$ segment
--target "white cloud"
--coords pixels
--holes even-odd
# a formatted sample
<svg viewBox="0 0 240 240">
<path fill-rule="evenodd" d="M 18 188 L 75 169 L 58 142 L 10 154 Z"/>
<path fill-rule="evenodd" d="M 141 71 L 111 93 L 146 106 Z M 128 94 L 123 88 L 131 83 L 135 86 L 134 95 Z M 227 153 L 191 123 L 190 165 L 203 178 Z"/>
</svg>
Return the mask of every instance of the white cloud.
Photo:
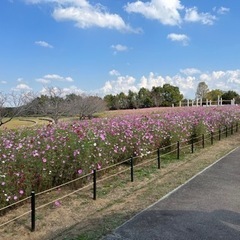
<svg viewBox="0 0 240 240">
<path fill-rule="evenodd" d="M 103 87 L 100 90 L 96 91 L 102 95 L 112 94 L 116 94 L 121 92 L 128 93 L 129 90 L 131 90 L 135 92 L 137 91 L 137 87 L 134 85 L 135 81 L 135 78 L 127 75 L 128 76 L 118 76 L 116 80 L 111 81 L 107 81 Z"/>
<path fill-rule="evenodd" d="M 69 94 L 73 93 L 77 95 L 80 95 L 84 93 L 85 92 L 75 86 L 71 86 L 67 88 L 64 88 L 52 87 L 51 90 L 62 97 L 64 97 Z M 48 88 L 43 87 L 41 91 L 39 92 L 40 96 L 41 94 L 44 95 L 48 95 L 49 93 L 49 92 Z"/>
<path fill-rule="evenodd" d="M 134 32 L 138 32 L 139 30 L 134 29 L 124 22 L 124 20 L 118 14 L 110 13 L 108 12 L 106 7 L 105 7 L 100 4 L 93 5 L 88 2 L 90 1 L 84 0 L 26 0 L 27 3 L 34 4 L 42 4 L 47 3 L 53 5 L 53 10 L 52 17 L 57 21 L 70 21 L 74 22 L 77 27 L 84 29 L 94 27 L 106 28 L 111 29 L 115 29 L 121 31 Z"/>
<path fill-rule="evenodd" d="M 119 76 L 120 74 L 117 70 L 113 69 L 114 70 L 109 71 L 109 75 L 114 76 Z"/>
<path fill-rule="evenodd" d="M 20 78 L 17 79 L 18 82 L 23 82 L 24 79 L 20 77 Z"/>
<path fill-rule="evenodd" d="M 70 77 L 63 77 L 59 75 L 55 74 L 49 74 L 47 75 L 46 75 L 42 78 L 47 79 L 52 81 L 55 80 L 60 81 L 73 82 L 73 79 Z"/>
<path fill-rule="evenodd" d="M 74 21 L 76 26 L 83 29 L 93 27 L 107 28 L 111 29 L 115 29 L 123 31 L 131 31 L 131 29 L 124 21 L 120 16 L 116 14 L 112 14 L 105 12 L 104 12 L 100 9 L 95 8 L 91 6 L 92 7 L 59 7 L 54 10 L 53 15 L 54 19 L 58 21 Z"/>
<path fill-rule="evenodd" d="M 36 83 L 37 82 L 44 84 L 48 84 L 55 81 L 66 82 L 73 82 L 74 80 L 70 77 L 64 77 L 57 74 L 48 74 L 46 75 L 41 78 L 36 79 Z"/>
<path fill-rule="evenodd" d="M 209 13 L 199 13 L 197 7 L 192 7 L 194 8 L 188 8 L 184 10 L 186 10 L 186 14 L 185 15 L 184 20 L 188 22 L 199 22 L 206 25 L 213 25 L 217 18 L 215 17 L 217 16 L 212 15 Z"/>
<path fill-rule="evenodd" d="M 172 41 L 175 41 L 180 42 L 185 46 L 187 46 L 190 40 L 190 38 L 186 35 L 185 34 L 181 34 L 171 33 L 172 34 L 168 34 L 167 37 L 169 39 Z"/>
<path fill-rule="evenodd" d="M 140 84 L 139 82 L 138 87 L 139 89 L 143 87 L 149 89 L 149 90 L 154 86 L 161 86 L 165 84 L 166 83 L 165 79 L 161 76 L 154 76 L 156 75 L 152 72 L 150 72 L 148 77 L 142 76 L 140 80 Z"/>
<path fill-rule="evenodd" d="M 65 79 L 61 76 L 56 74 L 48 74 L 43 77 L 45 78 L 53 80 L 61 80 Z"/>
<path fill-rule="evenodd" d="M 71 77 L 67 77 L 64 79 L 68 82 L 73 82 L 74 81 Z"/>
<path fill-rule="evenodd" d="M 231 10 L 229 8 L 223 7 L 218 8 L 214 7 L 213 10 L 213 11 L 217 12 L 217 13 L 222 15 L 227 13 Z"/>
<path fill-rule="evenodd" d="M 182 21 L 181 18 L 179 11 L 183 9 L 183 7 L 180 2 L 180 0 L 153 0 L 145 2 L 139 0 L 132 3 L 128 3 L 125 7 L 125 10 L 129 13 L 137 13 L 142 14 L 145 18 L 150 19 L 158 20 L 160 22 L 165 25 L 180 25 Z"/>
<path fill-rule="evenodd" d="M 194 68 L 188 68 L 184 69 L 181 69 L 180 72 L 186 75 L 192 76 L 193 75 L 199 74 L 202 72 L 198 69 Z"/>
<path fill-rule="evenodd" d="M 11 90 L 19 91 L 32 90 L 32 88 L 30 88 L 27 84 L 21 83 L 22 84 L 18 84 L 14 89 Z"/>
<path fill-rule="evenodd" d="M 236 91 L 240 93 L 240 71 L 238 68 L 238 70 L 218 71 L 214 71 L 211 73 L 205 73 L 200 75 L 200 79 L 201 81 L 205 81 L 208 85 L 210 89 L 214 89 L 219 88 L 224 91 L 232 90 Z"/>
<path fill-rule="evenodd" d="M 53 46 L 48 43 L 44 41 L 35 41 L 35 44 L 38 45 L 42 47 L 49 48 L 53 48 Z"/>
<path fill-rule="evenodd" d="M 77 95 L 81 95 L 85 92 L 79 88 L 75 86 L 71 86 L 68 88 L 63 88 L 63 91 L 65 95 L 67 95 L 73 93 Z"/>
<path fill-rule="evenodd" d="M 120 44 L 116 44 L 118 45 L 112 45 L 111 48 L 112 48 L 117 52 L 121 52 L 129 50 L 128 49 L 128 47 Z"/>
<path fill-rule="evenodd" d="M 153 86 L 162 86 L 167 83 L 179 87 L 180 91 L 186 98 L 190 98 L 194 99 L 196 90 L 199 82 L 204 81 L 208 86 L 210 90 L 216 89 L 220 89 L 224 91 L 233 90 L 240 93 L 240 69 L 235 70 L 221 71 L 203 72 L 197 69 L 193 68 L 188 68 L 181 70 L 178 74 L 171 76 L 163 76 L 155 74 L 151 71 L 148 76 L 141 76 L 138 81 L 132 76 L 117 76 L 115 80 L 107 81 L 104 85 L 102 89 L 96 90 L 99 94 L 103 96 L 109 94 L 116 94 L 122 92 L 127 94 L 129 90 L 136 92 L 142 87 L 146 88 L 151 90 Z M 182 72 L 186 75 L 181 75 Z"/>
<path fill-rule="evenodd" d="M 48 84 L 52 81 L 42 78 L 38 78 L 40 79 L 36 79 L 36 83 L 37 82 L 44 84 Z"/>
<path fill-rule="evenodd" d="M 1 83 L 2 84 L 7 84 L 7 81 L 2 80 Z"/>
</svg>

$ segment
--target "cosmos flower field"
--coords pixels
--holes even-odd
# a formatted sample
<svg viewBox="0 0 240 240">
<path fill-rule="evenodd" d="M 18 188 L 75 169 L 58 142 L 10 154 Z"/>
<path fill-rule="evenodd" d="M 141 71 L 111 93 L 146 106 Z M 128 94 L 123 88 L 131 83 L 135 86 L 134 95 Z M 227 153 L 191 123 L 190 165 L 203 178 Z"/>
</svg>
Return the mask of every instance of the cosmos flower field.
<svg viewBox="0 0 240 240">
<path fill-rule="evenodd" d="M 0 208 L 29 196 L 32 189 L 39 192 L 61 184 L 85 174 L 91 173 L 92 169 L 100 169 L 128 158 L 132 156 L 146 157 L 153 151 L 160 147 L 169 145 L 178 141 L 185 142 L 192 136 L 199 136 L 212 132 L 218 131 L 219 127 L 230 126 L 240 121 L 240 107 L 236 106 L 222 107 L 195 107 L 172 109 L 161 112 L 134 112 L 134 114 L 124 115 L 108 118 L 99 118 L 88 121 L 80 121 L 64 123 L 50 126 L 42 126 L 37 128 L 13 130 L 5 130 L 0 132 Z"/>
</svg>

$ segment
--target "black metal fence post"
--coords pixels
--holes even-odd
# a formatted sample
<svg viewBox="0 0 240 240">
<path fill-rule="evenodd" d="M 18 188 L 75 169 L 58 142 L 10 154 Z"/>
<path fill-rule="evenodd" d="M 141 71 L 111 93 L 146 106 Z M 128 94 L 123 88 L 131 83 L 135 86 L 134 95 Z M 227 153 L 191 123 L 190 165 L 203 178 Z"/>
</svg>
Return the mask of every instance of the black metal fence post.
<svg viewBox="0 0 240 240">
<path fill-rule="evenodd" d="M 178 140 L 177 145 L 177 159 L 180 159 L 180 142 Z"/>
<path fill-rule="evenodd" d="M 219 126 L 219 142 L 221 139 L 221 128 Z"/>
<path fill-rule="evenodd" d="M 213 135 L 214 135 L 212 130 L 211 133 L 211 145 L 213 145 Z"/>
<path fill-rule="evenodd" d="M 206 147 L 205 146 L 205 137 L 203 133 L 202 135 L 202 148 Z"/>
<path fill-rule="evenodd" d="M 226 139 L 228 136 L 228 129 L 226 125 Z"/>
<path fill-rule="evenodd" d="M 32 191 L 31 194 L 31 231 L 34 232 L 35 230 L 35 219 L 36 221 L 35 214 L 35 191 Z"/>
<path fill-rule="evenodd" d="M 160 148 L 158 148 L 157 153 L 158 169 L 162 168 L 161 167 L 161 163 L 160 154 Z"/>
<path fill-rule="evenodd" d="M 233 135 L 233 124 L 231 124 L 231 135 Z"/>
<path fill-rule="evenodd" d="M 131 182 L 135 181 L 134 180 L 134 175 L 133 162 L 133 158 L 132 156 L 130 162 L 131 160 Z"/>
<path fill-rule="evenodd" d="M 96 184 L 97 180 L 97 176 L 95 168 L 93 171 L 93 200 L 96 200 L 97 188 L 97 182 Z"/>
<path fill-rule="evenodd" d="M 236 132 L 238 132 L 238 121 L 236 124 Z"/>
</svg>

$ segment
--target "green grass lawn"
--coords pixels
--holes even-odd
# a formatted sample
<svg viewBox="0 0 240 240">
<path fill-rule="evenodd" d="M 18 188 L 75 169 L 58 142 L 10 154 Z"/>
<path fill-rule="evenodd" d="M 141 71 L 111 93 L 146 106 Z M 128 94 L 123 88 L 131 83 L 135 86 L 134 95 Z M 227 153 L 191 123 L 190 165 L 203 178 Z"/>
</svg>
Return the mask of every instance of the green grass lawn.
<svg viewBox="0 0 240 240">
<path fill-rule="evenodd" d="M 17 118 L 13 118 L 10 122 L 8 122 L 0 127 L 0 130 L 9 129 L 14 129 L 18 128 L 31 127 L 37 125 L 47 124 L 48 122 L 49 121 L 41 120 L 39 119 L 41 118 L 33 117 L 21 117 Z M 5 120 L 6 119 L 3 119 L 3 123 Z"/>
</svg>

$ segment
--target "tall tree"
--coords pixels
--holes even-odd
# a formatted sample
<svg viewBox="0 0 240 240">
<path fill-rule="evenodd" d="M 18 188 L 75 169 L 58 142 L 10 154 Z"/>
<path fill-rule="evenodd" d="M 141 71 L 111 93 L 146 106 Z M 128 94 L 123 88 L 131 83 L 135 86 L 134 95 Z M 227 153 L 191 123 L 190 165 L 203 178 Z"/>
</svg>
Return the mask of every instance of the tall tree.
<svg viewBox="0 0 240 240">
<path fill-rule="evenodd" d="M 118 109 L 117 101 L 117 97 L 115 95 L 109 94 L 107 95 L 105 95 L 104 100 L 106 104 L 106 107 L 110 110 L 114 110 Z"/>
<path fill-rule="evenodd" d="M 183 99 L 183 95 L 180 92 L 179 88 L 175 86 L 173 86 L 169 84 L 164 84 L 163 87 L 163 101 L 162 105 L 165 106 L 171 106 L 172 104 L 177 105 L 178 105 L 181 100 Z"/>
<path fill-rule="evenodd" d="M 137 93 L 130 90 L 129 91 L 127 96 L 128 102 L 128 108 L 131 109 L 136 109 L 138 107 L 137 98 Z"/>
<path fill-rule="evenodd" d="M 195 96 L 197 100 L 198 99 L 202 99 L 205 100 L 207 96 L 207 94 L 209 91 L 208 85 L 204 82 L 200 82 L 198 85 Z"/>
<path fill-rule="evenodd" d="M 139 105 L 141 108 L 152 107 L 153 105 L 153 103 L 151 97 L 151 92 L 147 89 L 143 87 L 141 88 L 140 89 L 138 93 L 138 101 Z"/>
<path fill-rule="evenodd" d="M 157 87 L 153 86 L 151 92 L 151 93 L 153 104 L 156 108 L 157 107 L 161 106 L 164 100 L 163 92 L 163 88 L 159 86 Z"/>
<path fill-rule="evenodd" d="M 126 94 L 122 92 L 121 92 L 117 95 L 117 99 L 118 103 L 120 109 L 127 109 L 128 107 L 128 99 Z"/>
</svg>

